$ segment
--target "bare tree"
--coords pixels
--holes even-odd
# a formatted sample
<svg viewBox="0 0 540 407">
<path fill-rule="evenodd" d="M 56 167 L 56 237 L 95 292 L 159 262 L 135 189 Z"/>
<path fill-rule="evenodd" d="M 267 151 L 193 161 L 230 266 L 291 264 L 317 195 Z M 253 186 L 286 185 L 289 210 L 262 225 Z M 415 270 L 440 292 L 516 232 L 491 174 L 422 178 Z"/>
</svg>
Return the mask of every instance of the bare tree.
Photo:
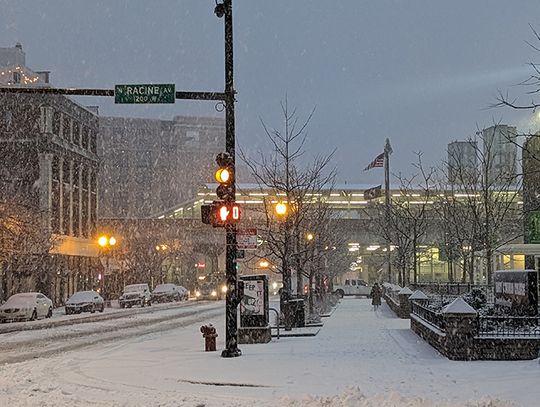
<svg viewBox="0 0 540 407">
<path fill-rule="evenodd" d="M 498 168 L 495 164 L 497 160 L 494 138 L 481 132 L 477 132 L 477 139 L 468 140 L 475 156 L 475 166 L 459 165 L 451 166 L 452 177 L 445 180 L 440 187 L 443 197 L 439 200 L 444 204 L 439 206 L 443 221 L 446 223 L 446 230 L 450 235 L 451 241 L 457 244 L 457 250 L 463 260 L 463 270 L 468 272 L 470 281 L 473 281 L 474 262 L 475 256 L 482 255 L 485 264 L 487 283 L 491 285 L 493 276 L 493 256 L 498 247 L 513 240 L 522 235 L 522 227 L 515 228 L 516 221 L 522 219 L 522 212 L 517 203 L 521 186 L 520 177 L 512 170 Z M 497 131 L 496 125 L 491 131 Z M 449 157 L 450 161 L 459 162 Z"/>
<path fill-rule="evenodd" d="M 287 98 L 281 105 L 283 120 L 283 130 L 271 129 L 261 120 L 263 128 L 272 148 L 270 153 L 259 152 L 257 159 L 250 158 L 241 150 L 240 157 L 246 163 L 262 191 L 270 191 L 268 196 L 264 201 L 263 212 L 264 225 L 262 229 L 264 256 L 278 259 L 278 272 L 282 274 L 283 286 L 281 297 L 282 304 L 292 298 L 291 270 L 296 267 L 298 280 L 302 279 L 302 242 L 308 227 L 312 227 L 311 217 L 311 209 L 317 205 L 320 198 L 320 191 L 332 182 L 335 170 L 329 168 L 333 153 L 316 156 L 310 164 L 302 164 L 307 138 L 307 128 L 314 114 L 314 109 L 304 121 L 300 120 L 296 110 L 289 108 Z M 287 213 L 281 216 L 275 213 L 276 197 L 286 205 Z M 296 287 L 302 287 L 300 280 Z M 290 317 L 286 315 L 286 321 L 290 321 Z"/>
<path fill-rule="evenodd" d="M 367 216 L 371 215 L 372 224 L 385 240 L 391 244 L 392 256 L 394 265 L 398 268 L 398 283 L 404 285 L 411 282 L 410 270 L 412 273 L 412 281 L 417 284 L 419 271 L 417 252 L 418 248 L 427 232 L 428 228 L 429 215 L 433 202 L 433 189 L 435 169 L 425 169 L 422 160 L 422 153 L 417 153 L 417 162 L 413 164 L 416 173 L 410 177 L 405 177 L 400 174 L 396 176 L 400 184 L 400 196 L 392 200 L 389 208 L 382 204 L 378 204 L 376 213 L 369 211 Z"/>
<path fill-rule="evenodd" d="M 523 104 L 519 102 L 517 97 L 511 98 L 508 93 L 503 93 L 502 91 L 498 91 L 498 95 L 495 103 L 490 107 L 508 107 L 519 110 L 535 110 L 540 107 L 540 103 L 535 101 L 534 96 L 540 93 L 540 64 L 534 62 L 530 62 L 529 65 L 532 71 L 531 75 L 525 80 L 518 84 L 520 85 L 532 89 L 526 92 L 527 95 L 531 95 L 531 101 L 527 103 Z M 531 25 L 529 25 L 533 33 L 535 42 L 540 43 L 540 33 Z M 528 45 L 536 51 L 540 52 L 540 47 L 528 41 L 526 41 Z"/>
</svg>

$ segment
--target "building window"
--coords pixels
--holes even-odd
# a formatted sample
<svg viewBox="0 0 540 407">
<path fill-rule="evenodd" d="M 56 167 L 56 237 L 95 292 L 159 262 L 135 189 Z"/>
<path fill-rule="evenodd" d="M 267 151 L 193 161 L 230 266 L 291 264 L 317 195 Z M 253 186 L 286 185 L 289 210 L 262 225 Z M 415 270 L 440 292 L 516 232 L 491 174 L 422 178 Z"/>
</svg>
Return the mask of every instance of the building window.
<svg viewBox="0 0 540 407">
<path fill-rule="evenodd" d="M 54 111 L 53 116 L 53 120 L 52 124 L 53 128 L 53 134 L 60 136 L 61 134 L 61 113 L 58 111 Z"/>
<path fill-rule="evenodd" d="M 82 143 L 81 147 L 84 149 L 89 149 L 89 139 L 90 129 L 84 128 L 83 126 L 82 131 Z"/>
<path fill-rule="evenodd" d="M 80 146 L 81 146 L 80 134 L 80 127 L 78 122 L 74 121 L 73 122 L 73 133 L 72 142 L 77 145 Z"/>
<path fill-rule="evenodd" d="M 80 188 L 80 180 L 79 176 L 80 172 L 80 167 L 78 163 L 73 166 L 73 236 L 80 236 L 80 221 L 79 217 L 80 213 L 80 194 L 79 196 Z"/>
<path fill-rule="evenodd" d="M 82 177 L 81 192 L 82 190 L 81 209 L 81 235 L 84 237 L 89 237 L 88 232 L 89 210 L 89 193 L 88 184 L 89 170 L 81 166 Z"/>
<path fill-rule="evenodd" d="M 64 158 L 63 165 L 63 187 L 64 185 L 63 192 L 63 222 L 64 234 L 68 235 L 70 231 L 70 193 L 71 189 L 70 184 L 70 161 Z"/>
<path fill-rule="evenodd" d="M 89 130 L 89 150 L 94 153 L 98 152 L 97 151 L 96 133 L 92 130 Z"/>
<path fill-rule="evenodd" d="M 4 110 L 3 114 L 0 117 L 0 131 L 9 131 L 11 127 L 12 121 L 12 114 L 11 110 Z"/>
<path fill-rule="evenodd" d="M 51 221 L 51 225 L 53 233 L 61 234 L 60 225 L 60 160 L 58 156 L 54 156 L 52 163 L 52 194 Z"/>
<path fill-rule="evenodd" d="M 62 120 L 62 138 L 67 141 L 71 141 L 71 118 L 65 115 L 63 115 Z"/>
</svg>

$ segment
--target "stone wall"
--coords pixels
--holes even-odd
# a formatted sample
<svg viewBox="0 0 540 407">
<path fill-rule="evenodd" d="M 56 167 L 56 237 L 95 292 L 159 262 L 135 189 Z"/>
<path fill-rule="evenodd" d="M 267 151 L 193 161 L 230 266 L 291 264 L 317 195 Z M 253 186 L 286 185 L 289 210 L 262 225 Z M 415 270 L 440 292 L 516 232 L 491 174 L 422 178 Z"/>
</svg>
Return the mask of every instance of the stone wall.
<svg viewBox="0 0 540 407">
<path fill-rule="evenodd" d="M 487 338 L 478 336 L 478 322 L 476 315 L 444 314 L 444 330 L 426 321 L 416 314 L 411 314 L 411 329 L 418 335 L 450 360 L 530 360 L 538 357 L 540 350 L 540 338 L 513 337 Z"/>
<path fill-rule="evenodd" d="M 410 302 L 408 299 L 409 295 L 404 294 L 400 294 L 392 296 L 385 294 L 383 297 L 388 305 L 392 310 L 399 318 L 406 319 L 410 318 L 411 308 Z"/>
</svg>

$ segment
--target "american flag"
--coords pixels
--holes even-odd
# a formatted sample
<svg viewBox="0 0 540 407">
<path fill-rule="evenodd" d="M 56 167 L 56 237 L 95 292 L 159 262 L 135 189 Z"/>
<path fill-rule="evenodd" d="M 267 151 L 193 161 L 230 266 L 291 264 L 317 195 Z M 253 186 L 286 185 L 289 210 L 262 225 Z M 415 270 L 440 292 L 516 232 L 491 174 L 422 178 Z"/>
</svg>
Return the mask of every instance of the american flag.
<svg viewBox="0 0 540 407">
<path fill-rule="evenodd" d="M 374 159 L 364 170 L 365 171 L 369 170 L 372 168 L 379 167 L 383 167 L 384 165 L 384 157 L 385 153 L 383 152 Z"/>
</svg>

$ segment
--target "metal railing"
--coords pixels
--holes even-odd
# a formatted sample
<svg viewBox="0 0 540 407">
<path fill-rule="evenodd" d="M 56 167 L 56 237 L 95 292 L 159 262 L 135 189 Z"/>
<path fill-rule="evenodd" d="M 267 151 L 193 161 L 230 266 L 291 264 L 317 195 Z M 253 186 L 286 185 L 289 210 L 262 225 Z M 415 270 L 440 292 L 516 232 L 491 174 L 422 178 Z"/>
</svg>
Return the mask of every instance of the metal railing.
<svg viewBox="0 0 540 407">
<path fill-rule="evenodd" d="M 421 290 L 431 298 L 439 300 L 441 303 L 445 302 L 447 303 L 452 301 L 456 298 L 460 296 L 468 293 L 474 289 L 481 289 L 485 295 L 488 304 L 494 304 L 494 287 L 486 284 L 477 284 L 454 282 L 427 282 L 423 283 L 411 284 L 411 289 L 415 290 L 417 289 Z"/>
<path fill-rule="evenodd" d="M 419 282 L 421 283 L 411 284 L 412 289 L 419 289 L 427 293 L 427 292 L 435 294 L 452 295 L 458 296 L 470 292 L 474 288 L 480 288 L 488 291 L 493 289 L 493 287 L 488 285 L 482 284 L 476 284 L 457 282 Z"/>
<path fill-rule="evenodd" d="M 419 303 L 415 301 L 412 301 L 411 306 L 411 313 L 422 319 L 427 322 L 441 330 L 444 331 L 444 322 L 443 317 L 441 313 L 429 308 L 426 306 Z"/>
<path fill-rule="evenodd" d="M 512 316 L 478 316 L 478 337 L 525 337 L 540 338 L 540 317 Z"/>
<path fill-rule="evenodd" d="M 390 290 L 386 292 L 385 296 L 396 304 L 396 306 L 400 304 L 399 296 L 397 291 Z"/>
</svg>

